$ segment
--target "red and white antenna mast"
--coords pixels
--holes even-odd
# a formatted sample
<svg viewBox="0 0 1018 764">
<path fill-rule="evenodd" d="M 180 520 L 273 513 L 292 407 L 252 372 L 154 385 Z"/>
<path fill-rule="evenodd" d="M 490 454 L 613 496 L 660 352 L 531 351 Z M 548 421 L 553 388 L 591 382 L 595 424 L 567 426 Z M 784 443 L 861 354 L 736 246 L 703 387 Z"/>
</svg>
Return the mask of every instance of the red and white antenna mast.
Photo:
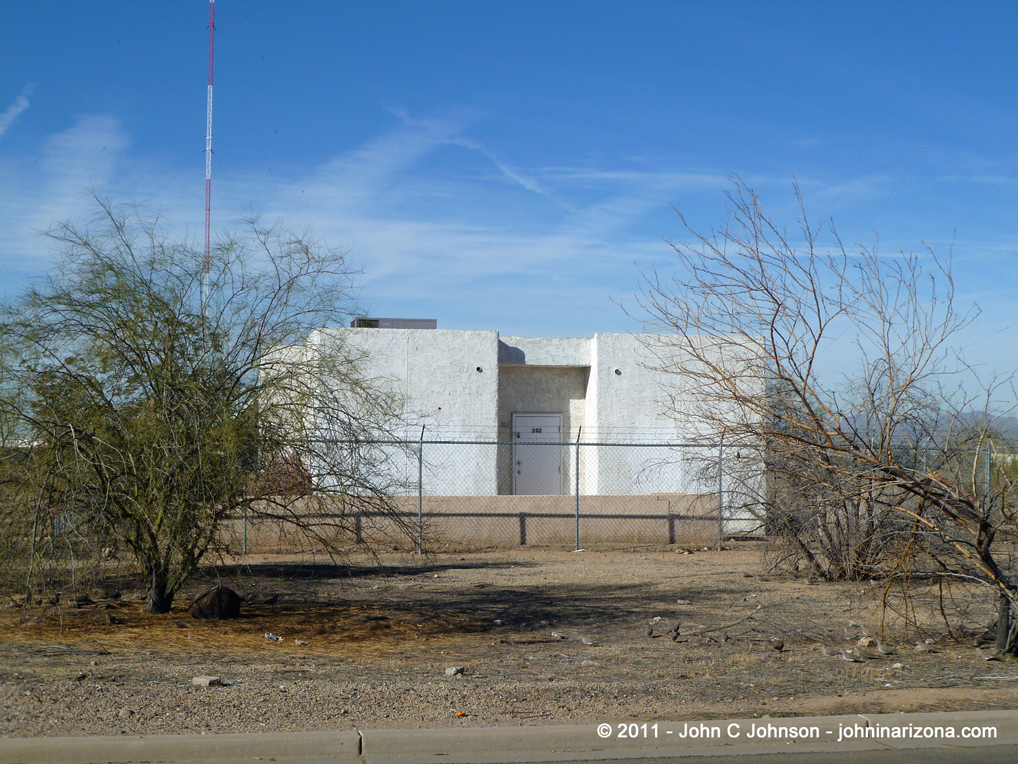
<svg viewBox="0 0 1018 764">
<path fill-rule="evenodd" d="M 205 208 L 205 247 L 202 283 L 203 291 L 203 314 L 207 305 L 208 299 L 208 285 L 210 266 L 210 226 L 211 192 L 212 124 L 213 70 L 214 16 L 214 0 L 210 0 L 209 30 L 208 81 L 206 143 L 206 185 Z"/>
</svg>

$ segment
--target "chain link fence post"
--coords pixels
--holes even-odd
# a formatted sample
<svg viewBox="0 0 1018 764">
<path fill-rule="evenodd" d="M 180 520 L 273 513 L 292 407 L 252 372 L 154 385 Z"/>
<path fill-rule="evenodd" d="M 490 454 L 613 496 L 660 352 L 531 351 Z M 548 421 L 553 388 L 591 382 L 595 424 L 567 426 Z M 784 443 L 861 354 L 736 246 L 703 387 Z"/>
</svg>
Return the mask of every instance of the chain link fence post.
<svg viewBox="0 0 1018 764">
<path fill-rule="evenodd" d="M 719 450 L 718 455 L 718 528 L 717 551 L 722 551 L 724 525 L 723 513 L 724 515 L 723 488 L 723 439 L 718 446 Z"/>
<path fill-rule="evenodd" d="M 425 425 L 422 425 L 419 441 L 418 456 L 418 555 L 423 555 L 423 444 Z"/>
<path fill-rule="evenodd" d="M 580 522 L 580 444 L 580 437 L 582 430 L 582 426 L 578 427 L 575 449 L 575 467 L 574 471 L 575 493 L 575 540 L 574 551 L 580 550 L 580 532 L 579 528 Z"/>
</svg>

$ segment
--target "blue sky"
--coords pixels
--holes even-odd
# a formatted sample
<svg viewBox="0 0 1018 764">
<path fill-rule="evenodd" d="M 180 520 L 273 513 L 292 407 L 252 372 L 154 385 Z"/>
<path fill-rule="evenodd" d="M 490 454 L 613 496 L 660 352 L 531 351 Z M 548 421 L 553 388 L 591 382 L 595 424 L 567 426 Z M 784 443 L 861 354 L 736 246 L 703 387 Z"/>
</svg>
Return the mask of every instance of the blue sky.
<svg viewBox="0 0 1018 764">
<path fill-rule="evenodd" d="M 222 0 L 216 4 L 212 225 L 225 232 L 251 213 L 315 233 L 365 268 L 362 297 L 374 315 L 437 318 L 441 329 L 497 329 L 504 335 L 576 336 L 641 330 L 611 299 L 632 305 L 641 267 L 669 271 L 669 240 L 685 236 L 672 204 L 701 230 L 723 223 L 728 177 L 735 172 L 757 191 L 771 217 L 792 227 L 797 223 L 789 173 L 798 177 L 811 218 L 832 218 L 843 240 L 895 250 L 952 252 L 960 304 L 977 303 L 984 313 L 959 341 L 967 359 L 988 371 L 1017 369 L 1018 128 L 1018 5 L 1013 3 L 523 2 L 273 2 Z M 0 17 L 0 282 L 8 295 L 46 268 L 52 252 L 38 230 L 89 214 L 88 191 L 158 207 L 181 231 L 199 240 L 203 229 L 208 4 L 199 0 L 85 3 L 55 1 L 45 5 L 5 2 Z"/>
</svg>

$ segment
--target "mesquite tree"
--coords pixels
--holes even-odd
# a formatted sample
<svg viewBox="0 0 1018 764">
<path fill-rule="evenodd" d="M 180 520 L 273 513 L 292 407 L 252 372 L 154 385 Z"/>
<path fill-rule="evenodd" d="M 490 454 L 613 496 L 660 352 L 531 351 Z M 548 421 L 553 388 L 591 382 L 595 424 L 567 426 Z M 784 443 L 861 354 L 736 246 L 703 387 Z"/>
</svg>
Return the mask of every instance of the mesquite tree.
<svg viewBox="0 0 1018 764">
<path fill-rule="evenodd" d="M 687 357 L 682 366 L 667 366 L 682 389 L 695 390 L 695 401 L 672 410 L 696 433 L 754 457 L 730 462 L 750 474 L 728 476 L 743 487 L 742 501 L 766 518 L 773 532 L 789 541 L 790 555 L 809 575 L 825 579 L 874 578 L 907 580 L 918 574 L 981 584 L 999 598 L 998 648 L 1014 650 L 1018 642 L 1008 611 L 1018 604 L 1018 593 L 1008 557 L 1018 518 L 1010 460 L 999 455 L 1008 434 L 997 425 L 1014 406 L 1014 391 L 1008 379 L 959 387 L 954 342 L 975 314 L 956 309 L 950 265 L 930 251 L 922 256 L 863 247 L 851 252 L 833 234 L 825 247 L 808 221 L 796 186 L 802 217 L 794 237 L 765 216 L 753 191 L 736 178 L 724 228 L 700 234 L 685 222 L 689 241 L 674 242 L 674 277 L 647 276 L 641 302 L 655 330 L 666 337 L 658 358 Z M 854 361 L 848 372 L 824 372 L 832 353 Z"/>
<path fill-rule="evenodd" d="M 244 235 L 221 240 L 210 253 L 164 236 L 158 216 L 100 201 L 97 215 L 84 225 L 64 224 L 48 233 L 62 251 L 50 273 L 5 307 L 1 328 L 5 344 L 3 411 L 17 420 L 18 441 L 3 476 L 6 515 L 35 518 L 20 534 L 30 564 L 43 559 L 60 533 L 96 553 L 116 546 L 131 553 L 145 579 L 149 612 L 167 612 L 179 588 L 220 541 L 223 524 L 243 512 L 297 525 L 326 548 L 336 545 L 359 509 L 400 521 L 389 501 L 389 472 L 366 443 L 395 422 L 400 403 L 367 383 L 357 372 L 357 359 L 336 344 L 327 353 L 308 350 L 303 344 L 311 331 L 344 321 L 354 309 L 354 276 L 341 253 L 324 247 L 308 237 L 249 223 Z"/>
</svg>

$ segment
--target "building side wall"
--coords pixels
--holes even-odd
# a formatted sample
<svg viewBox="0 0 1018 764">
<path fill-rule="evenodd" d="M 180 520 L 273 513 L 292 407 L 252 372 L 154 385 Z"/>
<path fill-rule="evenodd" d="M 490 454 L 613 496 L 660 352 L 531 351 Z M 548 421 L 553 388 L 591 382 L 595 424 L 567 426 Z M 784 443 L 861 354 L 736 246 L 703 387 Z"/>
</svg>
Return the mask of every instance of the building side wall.
<svg viewBox="0 0 1018 764">
<path fill-rule="evenodd" d="M 597 440 L 633 440 L 635 435 L 645 439 L 675 439 L 676 425 L 668 416 L 662 400 L 667 376 L 649 366 L 650 358 L 639 336 L 616 334 L 597 334 L 593 341 L 596 346 L 596 364 L 593 368 L 592 376 L 596 385 Z"/>
<path fill-rule="evenodd" d="M 498 396 L 497 331 L 414 330 L 396 329 L 333 329 L 320 332 L 321 341 L 328 341 L 330 337 L 342 342 L 357 356 L 360 373 L 382 387 L 400 395 L 405 400 L 404 413 L 410 430 L 425 424 L 428 437 L 462 437 L 466 435 L 490 439 L 495 436 Z"/>
<path fill-rule="evenodd" d="M 498 386 L 498 334 L 493 331 L 470 331 L 342 328 L 316 332 L 314 342 L 343 342 L 356 359 L 360 374 L 382 389 L 398 394 L 403 400 L 404 437 L 413 441 L 419 440 L 423 425 L 425 438 L 431 440 L 494 440 L 497 436 Z M 424 466 L 425 484 L 429 493 L 447 495 L 494 495 L 497 490 L 496 464 L 485 447 L 457 446 L 447 448 L 431 447 Z M 407 484 L 416 483 L 417 460 L 406 460 Z"/>
<path fill-rule="evenodd" d="M 594 421 L 585 439 L 600 442 L 644 443 L 683 442 L 688 436 L 669 414 L 666 403 L 679 379 L 658 369 L 641 336 L 617 334 L 596 334 L 593 341 L 592 362 L 588 392 L 588 423 L 593 412 Z M 676 492 L 698 492 L 710 489 L 697 478 L 696 457 L 689 449 L 676 449 L 664 452 L 660 449 L 628 449 L 606 446 L 598 448 L 597 460 L 585 482 L 587 491 L 593 494 Z"/>
</svg>

